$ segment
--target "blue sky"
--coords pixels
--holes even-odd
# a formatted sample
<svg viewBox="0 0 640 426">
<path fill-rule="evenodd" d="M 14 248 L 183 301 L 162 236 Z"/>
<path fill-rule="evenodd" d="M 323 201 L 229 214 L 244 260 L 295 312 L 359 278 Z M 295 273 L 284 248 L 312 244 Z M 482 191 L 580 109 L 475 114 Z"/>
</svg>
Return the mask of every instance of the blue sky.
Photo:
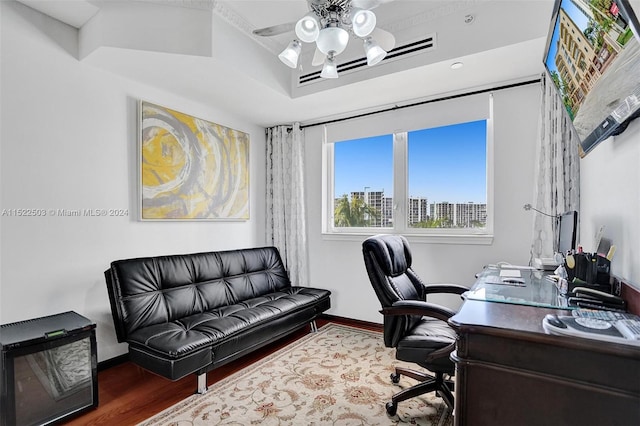
<svg viewBox="0 0 640 426">
<path fill-rule="evenodd" d="M 563 0 L 561 6 L 582 32 L 587 27 L 588 21 L 588 17 L 574 5 L 574 3 L 569 0 Z M 559 29 L 556 21 L 549 51 L 546 60 L 546 65 L 550 71 L 556 71 L 556 66 L 554 60 L 557 50 L 557 44 Z"/>
<path fill-rule="evenodd" d="M 418 131 L 409 133 L 409 197 L 427 197 L 430 202 L 467 202 L 486 203 L 486 121 L 473 122 Z M 356 191 L 364 191 L 366 186 L 370 192 L 384 190 L 386 196 L 393 196 L 393 139 L 391 135 L 335 143 L 335 195 L 339 196 Z"/>
</svg>

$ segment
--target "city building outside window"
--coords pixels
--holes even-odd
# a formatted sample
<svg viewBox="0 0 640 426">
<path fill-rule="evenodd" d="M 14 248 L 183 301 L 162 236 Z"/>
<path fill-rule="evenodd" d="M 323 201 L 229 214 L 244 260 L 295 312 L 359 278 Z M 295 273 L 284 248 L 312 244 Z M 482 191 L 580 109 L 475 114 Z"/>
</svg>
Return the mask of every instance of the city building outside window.
<svg viewBox="0 0 640 426">
<path fill-rule="evenodd" d="M 400 233 L 442 242 L 479 243 L 490 243 L 493 231 L 492 204 L 493 148 L 492 97 L 487 94 L 424 107 L 405 116 L 396 111 L 388 118 L 367 118 L 356 123 L 341 123 L 325 127 L 323 181 L 323 234 L 327 236 L 369 235 L 375 233 Z M 410 129 L 384 132 L 390 127 Z"/>
<path fill-rule="evenodd" d="M 408 132 L 408 210 L 407 225 L 412 228 L 485 228 L 487 216 L 487 120 L 478 121 Z"/>
<path fill-rule="evenodd" d="M 408 192 L 406 215 L 406 223 L 409 228 L 485 228 L 487 216 L 486 191 L 486 143 L 487 127 L 485 120 L 416 131 L 338 142 L 334 143 L 334 204 L 333 227 L 338 228 L 394 228 L 394 169 L 393 144 L 406 144 L 408 156 L 406 179 Z"/>
</svg>

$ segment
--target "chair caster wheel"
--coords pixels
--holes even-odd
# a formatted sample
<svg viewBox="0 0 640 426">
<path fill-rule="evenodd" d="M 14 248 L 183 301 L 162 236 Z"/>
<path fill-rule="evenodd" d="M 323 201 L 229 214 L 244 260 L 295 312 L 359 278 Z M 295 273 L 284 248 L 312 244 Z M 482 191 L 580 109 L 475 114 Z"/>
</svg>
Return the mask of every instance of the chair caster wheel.
<svg viewBox="0 0 640 426">
<path fill-rule="evenodd" d="M 392 402 L 388 402 L 385 407 L 386 407 L 387 414 L 390 416 L 395 416 L 397 412 L 397 404 Z"/>
<path fill-rule="evenodd" d="M 399 383 L 400 379 L 400 374 L 394 373 L 393 372 L 390 376 L 392 383 L 396 384 Z"/>
</svg>

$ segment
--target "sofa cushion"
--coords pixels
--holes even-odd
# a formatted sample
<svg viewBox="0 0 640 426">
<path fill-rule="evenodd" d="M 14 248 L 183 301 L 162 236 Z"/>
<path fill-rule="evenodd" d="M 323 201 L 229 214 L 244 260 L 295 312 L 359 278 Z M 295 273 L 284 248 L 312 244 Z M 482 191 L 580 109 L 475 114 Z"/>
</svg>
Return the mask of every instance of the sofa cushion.
<svg viewBox="0 0 640 426">
<path fill-rule="evenodd" d="M 329 291 L 303 287 L 290 287 L 283 290 L 256 297 L 227 306 L 223 306 L 203 312 L 176 319 L 165 323 L 155 324 L 140 328 L 131 333 L 128 340 L 132 347 L 141 346 L 150 349 L 167 358 L 179 358 L 201 349 L 206 346 L 215 346 L 241 333 L 245 333 L 250 329 L 278 318 L 315 305 L 320 301 L 329 297 Z"/>
<path fill-rule="evenodd" d="M 273 246 L 240 250 L 142 258 L 114 261 L 106 273 L 114 315 L 118 317 L 117 330 L 118 341 L 127 341 L 131 333 L 153 325 L 163 325 L 177 320 L 212 311 L 223 306 L 232 306 L 243 301 L 286 290 L 291 285 L 278 251 Z M 184 335 L 186 346 L 199 345 L 202 340 L 198 334 Z M 164 330 L 170 334 L 176 330 Z"/>
</svg>

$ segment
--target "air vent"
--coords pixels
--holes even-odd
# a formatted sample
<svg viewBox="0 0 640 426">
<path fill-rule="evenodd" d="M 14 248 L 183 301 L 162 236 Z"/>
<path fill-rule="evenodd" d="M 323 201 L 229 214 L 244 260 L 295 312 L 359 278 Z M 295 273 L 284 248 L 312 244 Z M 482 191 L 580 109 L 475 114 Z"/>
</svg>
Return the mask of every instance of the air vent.
<svg viewBox="0 0 640 426">
<path fill-rule="evenodd" d="M 384 63 L 404 57 L 431 50 L 435 48 L 435 35 L 431 35 L 423 39 L 397 47 L 388 52 L 388 53 L 381 63 Z M 336 65 L 339 74 L 350 73 L 368 67 L 366 57 L 361 58 Z M 307 85 L 324 79 L 320 78 L 321 69 L 313 72 L 305 74 L 299 76 L 298 81 L 298 86 Z"/>
</svg>

